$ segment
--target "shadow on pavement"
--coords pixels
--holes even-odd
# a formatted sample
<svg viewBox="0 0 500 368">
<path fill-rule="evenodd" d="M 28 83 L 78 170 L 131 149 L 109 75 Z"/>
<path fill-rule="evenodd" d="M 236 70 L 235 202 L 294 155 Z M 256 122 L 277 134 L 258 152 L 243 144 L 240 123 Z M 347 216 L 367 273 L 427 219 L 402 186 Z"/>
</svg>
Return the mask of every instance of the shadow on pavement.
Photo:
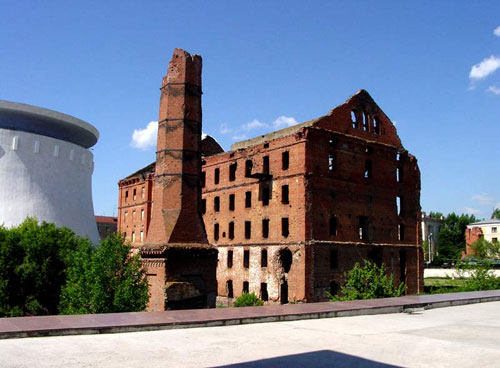
<svg viewBox="0 0 500 368">
<path fill-rule="evenodd" d="M 363 367 L 378 368 L 387 367 L 392 367 L 397 368 L 397 366 L 378 362 L 347 354 L 326 350 L 283 356 L 272 358 L 221 366 L 219 367 L 306 367 Z"/>
</svg>

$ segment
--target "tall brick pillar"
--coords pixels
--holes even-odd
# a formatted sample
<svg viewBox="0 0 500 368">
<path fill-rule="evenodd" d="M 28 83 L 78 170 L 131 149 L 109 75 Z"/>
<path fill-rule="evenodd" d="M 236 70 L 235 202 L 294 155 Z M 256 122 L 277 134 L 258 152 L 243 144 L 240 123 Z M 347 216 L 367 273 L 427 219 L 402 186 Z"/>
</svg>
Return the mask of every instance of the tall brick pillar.
<svg viewBox="0 0 500 368">
<path fill-rule="evenodd" d="M 154 176 L 152 217 L 147 234 L 145 244 L 141 251 L 142 257 L 164 259 L 166 278 L 165 286 L 156 279 L 150 281 L 151 306 L 157 306 L 151 309 L 161 310 L 161 305 L 174 309 L 191 307 L 212 306 L 216 287 L 215 274 L 217 258 L 217 251 L 208 243 L 201 211 L 201 129 L 202 125 L 201 90 L 201 80 L 202 60 L 199 55 L 191 55 L 184 50 L 175 49 L 168 71 L 162 82 L 159 113 L 155 176 Z M 166 299 L 163 304 L 161 298 Z M 149 276 L 155 278 L 155 274 Z"/>
<path fill-rule="evenodd" d="M 180 243 L 208 243 L 203 221 L 200 210 L 201 196 L 200 178 L 201 172 L 201 121 L 202 117 L 201 100 L 201 80 L 202 60 L 199 55 L 192 55 L 180 49 L 175 49 L 174 54 L 162 83 L 159 113 L 155 179 L 154 180 L 152 217 L 146 240 L 147 244 Z"/>
</svg>

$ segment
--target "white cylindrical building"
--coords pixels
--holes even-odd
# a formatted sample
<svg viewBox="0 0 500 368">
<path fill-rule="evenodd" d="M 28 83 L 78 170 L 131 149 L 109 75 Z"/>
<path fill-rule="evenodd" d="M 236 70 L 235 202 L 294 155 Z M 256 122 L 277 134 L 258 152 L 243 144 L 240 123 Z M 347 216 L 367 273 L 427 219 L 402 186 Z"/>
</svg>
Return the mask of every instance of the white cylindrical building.
<svg viewBox="0 0 500 368">
<path fill-rule="evenodd" d="M 65 226 L 73 230 L 77 235 L 86 236 L 95 244 L 99 240 L 92 202 L 92 189 L 93 155 L 88 149 L 97 142 L 99 134 L 96 128 L 82 120 L 55 111 L 28 105 L 0 100 L 0 223 L 7 227 L 17 226 L 28 217 L 33 217 L 41 221 L 52 222 L 59 226 Z"/>
</svg>

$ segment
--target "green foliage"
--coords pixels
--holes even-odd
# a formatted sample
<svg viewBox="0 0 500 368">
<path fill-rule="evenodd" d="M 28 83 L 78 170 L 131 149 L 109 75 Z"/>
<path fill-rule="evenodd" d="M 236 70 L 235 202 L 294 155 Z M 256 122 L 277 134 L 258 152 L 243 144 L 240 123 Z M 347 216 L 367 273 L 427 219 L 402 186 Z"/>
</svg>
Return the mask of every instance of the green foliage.
<svg viewBox="0 0 500 368">
<path fill-rule="evenodd" d="M 406 288 L 403 282 L 396 288 L 393 276 L 386 273 L 386 269 L 384 263 L 380 267 L 373 263 L 365 260 L 363 267 L 357 262 L 353 269 L 345 273 L 346 281 L 340 290 L 340 296 L 335 296 L 327 293 L 331 301 L 354 300 L 372 299 L 390 297 L 396 297 L 404 295 Z"/>
<path fill-rule="evenodd" d="M 486 241 L 483 236 L 470 245 L 471 249 L 473 252 L 475 257 L 482 259 L 491 258 L 496 258 L 500 257 L 500 242 L 490 242 Z"/>
<path fill-rule="evenodd" d="M 436 258 L 437 261 L 450 260 L 457 260 L 461 257 L 461 253 L 465 250 L 465 230 L 468 224 L 477 221 L 476 217 L 472 215 L 463 214 L 459 216 L 454 213 L 450 213 L 445 219 L 445 225 L 441 230 L 438 235 L 437 249 L 438 255 Z"/>
<path fill-rule="evenodd" d="M 500 289 L 500 277 L 495 276 L 491 269 L 491 261 L 484 260 L 474 264 L 460 263 L 462 264 L 457 265 L 458 279 L 454 280 L 457 286 L 453 287 L 431 287 L 431 293 L 436 294 L 442 293 L 476 291 Z M 456 282 L 460 279 L 460 283 Z"/>
<path fill-rule="evenodd" d="M 432 211 L 429 213 L 429 217 L 434 218 L 440 219 L 444 215 L 440 212 L 436 212 Z"/>
<path fill-rule="evenodd" d="M 145 309 L 149 298 L 147 280 L 138 255 L 130 256 L 130 246 L 124 244 L 123 238 L 118 234 L 105 239 L 97 250 L 83 245 L 71 256 L 71 264 L 68 270 L 68 280 L 62 291 L 60 310 L 62 314 L 103 313 L 141 311 Z"/>
<path fill-rule="evenodd" d="M 263 306 L 263 301 L 258 298 L 254 293 L 244 293 L 234 301 L 233 306 L 234 307 L 259 306 Z"/>
<path fill-rule="evenodd" d="M 495 208 L 491 216 L 491 219 L 500 219 L 500 208 Z"/>
<path fill-rule="evenodd" d="M 82 239 L 78 237 L 70 230 L 66 228 L 58 228 L 53 224 L 44 222 L 39 225 L 36 219 L 29 218 L 17 227 L 9 229 L 0 227 L 0 316 L 42 315 L 49 314 L 56 314 L 62 286 L 66 280 L 66 269 L 71 253 L 81 245 L 86 244 L 90 246 L 87 239 Z"/>
</svg>

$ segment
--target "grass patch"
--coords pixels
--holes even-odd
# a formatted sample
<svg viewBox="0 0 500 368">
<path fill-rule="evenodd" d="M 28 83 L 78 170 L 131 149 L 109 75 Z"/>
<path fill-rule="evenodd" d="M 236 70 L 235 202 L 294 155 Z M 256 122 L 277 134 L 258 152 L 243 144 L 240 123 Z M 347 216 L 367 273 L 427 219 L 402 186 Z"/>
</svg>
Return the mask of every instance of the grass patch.
<svg viewBox="0 0 500 368">
<path fill-rule="evenodd" d="M 439 278 L 425 278 L 424 281 L 424 287 L 460 287 L 464 285 L 465 281 L 464 279 Z"/>
</svg>

